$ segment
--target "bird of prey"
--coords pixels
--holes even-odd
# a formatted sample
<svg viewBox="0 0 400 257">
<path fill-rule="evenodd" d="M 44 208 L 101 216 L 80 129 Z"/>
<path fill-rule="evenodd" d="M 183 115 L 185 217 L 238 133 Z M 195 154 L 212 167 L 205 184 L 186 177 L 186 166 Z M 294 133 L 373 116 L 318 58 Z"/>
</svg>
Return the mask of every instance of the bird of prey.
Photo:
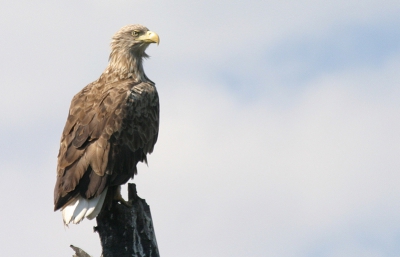
<svg viewBox="0 0 400 257">
<path fill-rule="evenodd" d="M 149 56 L 144 52 L 151 43 L 159 43 L 159 36 L 154 32 L 141 25 L 128 25 L 123 27 L 112 37 L 111 48 L 108 66 L 99 78 L 85 87 L 73 97 L 65 127 L 62 133 L 58 157 L 57 178 L 54 191 L 54 210 L 62 210 L 63 219 L 65 224 L 73 223 L 77 225 L 83 218 L 93 219 L 98 215 L 102 208 L 109 200 L 118 200 L 125 203 L 120 194 L 120 185 L 124 184 L 137 173 L 136 166 L 138 162 L 147 162 L 146 155 L 152 152 L 158 136 L 159 124 L 159 100 L 155 85 L 145 74 L 143 68 L 143 59 Z"/>
</svg>

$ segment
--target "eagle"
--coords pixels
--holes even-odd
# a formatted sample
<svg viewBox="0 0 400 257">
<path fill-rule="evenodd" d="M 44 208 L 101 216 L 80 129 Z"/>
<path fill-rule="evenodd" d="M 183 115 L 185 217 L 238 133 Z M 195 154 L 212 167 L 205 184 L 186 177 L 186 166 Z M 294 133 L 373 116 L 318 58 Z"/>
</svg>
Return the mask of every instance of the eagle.
<svg viewBox="0 0 400 257">
<path fill-rule="evenodd" d="M 143 68 L 143 59 L 148 57 L 144 50 L 152 43 L 159 43 L 159 35 L 140 24 L 123 26 L 112 38 L 108 66 L 98 79 L 85 87 L 73 97 L 64 129 L 62 133 L 58 157 L 57 176 L 54 192 L 54 211 L 61 210 L 64 223 L 67 225 L 71 223 L 77 224 L 85 218 L 91 219 L 95 218 L 106 204 L 115 200 L 129 206 L 128 202 L 124 201 L 120 194 L 120 185 L 124 184 L 137 173 L 136 165 L 140 162 L 147 162 L 146 154 L 151 154 L 158 137 L 159 127 L 159 99 L 155 84 L 145 74 Z"/>
</svg>

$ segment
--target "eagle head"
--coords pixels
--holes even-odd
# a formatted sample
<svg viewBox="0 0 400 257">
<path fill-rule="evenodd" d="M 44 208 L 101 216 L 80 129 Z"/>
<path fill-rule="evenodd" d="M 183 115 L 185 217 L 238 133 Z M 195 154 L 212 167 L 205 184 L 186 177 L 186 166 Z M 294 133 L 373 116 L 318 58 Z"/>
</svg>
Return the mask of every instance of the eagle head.
<svg viewBox="0 0 400 257">
<path fill-rule="evenodd" d="M 159 37 L 156 33 L 141 25 L 137 24 L 133 25 L 128 25 L 123 27 L 112 37 L 111 48 L 112 50 L 111 55 L 116 54 L 130 54 L 136 57 L 147 57 L 145 51 L 149 44 L 154 43 L 159 44 Z"/>
<path fill-rule="evenodd" d="M 156 43 L 159 44 L 160 40 L 158 34 L 141 25 L 137 24 L 134 25 L 128 25 L 121 28 L 112 38 L 111 47 L 111 51 L 109 59 L 109 64 L 105 72 L 107 74 L 116 75 L 115 77 L 122 78 L 133 78 L 143 82 L 148 80 L 144 73 L 141 59 L 149 57 L 145 52 L 146 48 L 152 43 Z"/>
</svg>

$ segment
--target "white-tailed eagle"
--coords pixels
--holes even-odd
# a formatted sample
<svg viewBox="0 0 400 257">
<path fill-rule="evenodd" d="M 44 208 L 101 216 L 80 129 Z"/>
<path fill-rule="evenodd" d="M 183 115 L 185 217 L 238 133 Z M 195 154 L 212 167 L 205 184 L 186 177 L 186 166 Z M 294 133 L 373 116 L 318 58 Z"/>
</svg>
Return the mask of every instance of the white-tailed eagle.
<svg viewBox="0 0 400 257">
<path fill-rule="evenodd" d="M 136 166 L 138 162 L 147 162 L 146 155 L 152 152 L 158 136 L 159 124 L 159 100 L 155 85 L 145 74 L 143 68 L 143 58 L 148 57 L 145 52 L 150 43 L 159 43 L 159 36 L 142 25 L 127 25 L 119 30 L 112 38 L 109 64 L 99 79 L 89 84 L 73 97 L 66 124 L 62 134 L 58 158 L 57 179 L 54 191 L 54 211 L 62 209 L 62 214 L 65 224 L 78 223 L 85 218 L 92 219 L 97 216 L 108 199 L 118 199 L 123 201 L 119 193 L 119 186 L 125 183 L 137 173 Z"/>
</svg>

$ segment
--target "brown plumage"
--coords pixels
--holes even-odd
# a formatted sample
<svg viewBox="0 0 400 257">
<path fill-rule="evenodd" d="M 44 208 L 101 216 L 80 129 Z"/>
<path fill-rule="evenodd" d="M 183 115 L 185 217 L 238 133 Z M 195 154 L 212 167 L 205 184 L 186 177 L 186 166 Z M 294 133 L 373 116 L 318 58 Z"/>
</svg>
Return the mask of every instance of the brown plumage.
<svg viewBox="0 0 400 257">
<path fill-rule="evenodd" d="M 54 210 L 62 209 L 75 203 L 79 197 L 83 199 L 93 199 L 100 196 L 108 188 L 115 187 L 125 183 L 137 173 L 136 166 L 138 162 L 146 162 L 146 155 L 152 152 L 158 136 L 159 120 L 159 98 L 154 83 L 148 79 L 143 70 L 142 59 L 146 57 L 145 50 L 150 43 L 158 43 L 159 39 L 157 34 L 140 25 L 129 25 L 124 27 L 113 36 L 109 61 L 109 65 L 99 79 L 91 83 L 81 90 L 72 100 L 66 124 L 62 134 L 58 158 L 57 177 L 54 193 Z M 64 216 L 64 220 L 67 224 L 75 218 L 76 212 L 68 221 Z"/>
</svg>

